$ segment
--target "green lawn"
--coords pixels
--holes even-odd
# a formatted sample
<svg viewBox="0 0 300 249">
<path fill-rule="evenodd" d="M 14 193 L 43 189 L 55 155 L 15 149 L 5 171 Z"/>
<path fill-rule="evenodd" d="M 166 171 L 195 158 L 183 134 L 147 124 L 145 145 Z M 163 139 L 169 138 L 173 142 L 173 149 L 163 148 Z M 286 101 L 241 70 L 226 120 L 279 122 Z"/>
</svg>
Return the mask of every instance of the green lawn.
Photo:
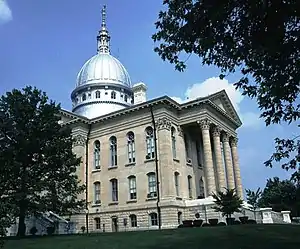
<svg viewBox="0 0 300 249">
<path fill-rule="evenodd" d="M 95 234 L 87 236 L 85 235 L 47 237 L 30 239 L 14 240 L 7 240 L 3 249 L 96 249 L 128 249 L 159 249 L 163 248 L 182 249 L 216 249 L 244 249 L 248 248 L 255 249 L 275 249 L 279 248 L 286 249 L 300 248 L 300 226 L 296 225 L 235 225 L 237 226 L 219 227 L 190 228 L 171 230 L 134 232 Z"/>
</svg>

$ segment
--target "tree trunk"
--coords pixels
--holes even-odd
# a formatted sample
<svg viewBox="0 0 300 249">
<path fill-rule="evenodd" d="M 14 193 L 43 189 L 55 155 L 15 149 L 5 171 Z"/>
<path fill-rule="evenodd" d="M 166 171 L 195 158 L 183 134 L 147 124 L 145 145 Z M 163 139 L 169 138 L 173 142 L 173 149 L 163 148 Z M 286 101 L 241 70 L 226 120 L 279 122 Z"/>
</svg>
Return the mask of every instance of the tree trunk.
<svg viewBox="0 0 300 249">
<path fill-rule="evenodd" d="M 25 212 L 26 208 L 21 203 L 20 207 L 19 220 L 17 236 L 20 237 L 24 237 L 26 232 L 25 217 Z"/>
</svg>

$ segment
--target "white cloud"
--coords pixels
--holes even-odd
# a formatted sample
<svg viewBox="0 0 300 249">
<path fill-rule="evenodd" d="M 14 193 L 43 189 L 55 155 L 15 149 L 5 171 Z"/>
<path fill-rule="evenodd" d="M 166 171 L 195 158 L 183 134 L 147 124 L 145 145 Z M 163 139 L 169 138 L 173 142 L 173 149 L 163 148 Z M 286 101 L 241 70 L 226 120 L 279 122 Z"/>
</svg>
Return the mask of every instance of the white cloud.
<svg viewBox="0 0 300 249">
<path fill-rule="evenodd" d="M 240 104 L 244 98 L 240 91 L 236 90 L 234 86 L 225 79 L 221 80 L 221 79 L 217 77 L 213 77 L 208 79 L 201 83 L 194 84 L 187 89 L 184 95 L 184 99 L 177 97 L 173 97 L 171 98 L 180 103 L 186 102 L 200 97 L 204 97 L 212 94 L 222 90 L 225 90 L 231 101 L 235 109 L 239 115 L 243 123 L 243 127 L 259 128 L 261 121 L 259 118 L 259 114 L 252 112 L 240 112 Z"/>
<path fill-rule="evenodd" d="M 8 5 L 6 1 L 7 0 L 0 0 L 0 24 L 2 24 L 8 22 L 12 20 L 12 14 L 11 10 Z"/>
</svg>

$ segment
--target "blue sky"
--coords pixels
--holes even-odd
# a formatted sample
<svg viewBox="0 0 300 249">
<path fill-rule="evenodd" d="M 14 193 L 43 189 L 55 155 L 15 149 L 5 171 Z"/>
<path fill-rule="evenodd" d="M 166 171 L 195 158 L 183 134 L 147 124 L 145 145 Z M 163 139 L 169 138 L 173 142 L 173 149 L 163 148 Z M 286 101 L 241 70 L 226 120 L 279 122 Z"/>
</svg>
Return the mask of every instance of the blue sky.
<svg viewBox="0 0 300 249">
<path fill-rule="evenodd" d="M 176 72 L 173 66 L 161 60 L 158 55 L 153 52 L 154 44 L 150 36 L 155 32 L 154 23 L 162 6 L 162 0 L 143 1 L 137 0 L 90 0 L 86 1 L 80 0 L 0 0 L 0 95 L 14 88 L 21 88 L 27 85 L 34 85 L 43 90 L 53 99 L 61 103 L 63 108 L 71 109 L 70 94 L 75 85 L 76 76 L 84 62 L 96 53 L 96 35 L 101 23 L 101 8 L 103 4 L 107 4 L 107 16 L 108 28 L 111 35 L 111 46 L 112 54 L 120 60 L 129 72 L 133 83 L 143 81 L 148 85 L 148 98 L 152 98 L 167 94 L 179 101 L 188 97 L 202 96 L 225 88 L 244 122 L 244 126 L 238 130 L 241 171 L 244 188 L 256 188 L 264 185 L 268 177 L 278 176 L 285 178 L 290 175 L 278 166 L 272 169 L 264 167 L 263 162 L 268 159 L 273 150 L 273 138 L 277 136 L 283 137 L 296 135 L 296 128 L 280 126 L 265 127 L 264 123 L 258 119 L 259 113 L 255 102 L 247 98 L 243 98 L 239 92 L 234 91 L 231 83 L 238 79 L 239 75 L 230 75 L 224 82 L 217 79 L 219 72 L 217 68 L 202 66 L 199 58 L 192 55 L 188 61 L 188 68 L 184 73 Z"/>
</svg>

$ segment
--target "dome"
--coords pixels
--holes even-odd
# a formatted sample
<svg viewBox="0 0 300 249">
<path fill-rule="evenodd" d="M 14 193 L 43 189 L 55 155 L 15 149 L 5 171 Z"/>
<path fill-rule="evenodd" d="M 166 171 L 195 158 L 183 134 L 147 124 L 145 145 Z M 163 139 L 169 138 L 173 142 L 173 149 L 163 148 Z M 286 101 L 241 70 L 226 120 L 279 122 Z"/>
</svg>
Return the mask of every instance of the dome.
<svg viewBox="0 0 300 249">
<path fill-rule="evenodd" d="M 76 88 L 88 84 L 92 84 L 96 83 L 97 84 L 101 83 L 106 84 L 114 84 L 121 85 L 126 87 L 131 88 L 131 81 L 128 73 L 120 61 L 111 55 L 107 53 L 98 53 L 98 54 L 89 59 L 83 66 L 79 72 L 77 77 L 77 81 Z"/>
</svg>

